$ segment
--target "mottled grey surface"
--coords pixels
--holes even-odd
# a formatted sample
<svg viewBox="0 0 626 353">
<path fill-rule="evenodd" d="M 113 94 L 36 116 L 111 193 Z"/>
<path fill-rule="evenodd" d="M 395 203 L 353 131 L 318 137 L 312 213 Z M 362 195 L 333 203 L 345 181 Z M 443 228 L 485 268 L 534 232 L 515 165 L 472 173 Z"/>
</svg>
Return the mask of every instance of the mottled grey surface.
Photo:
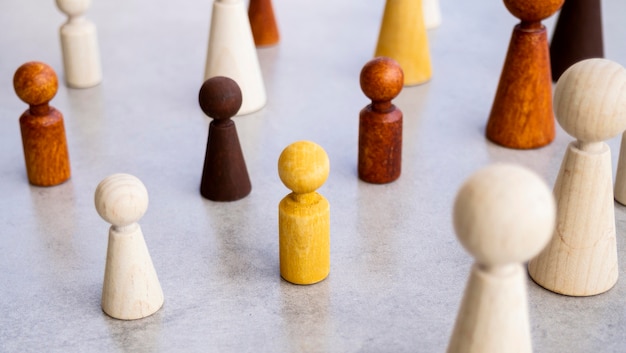
<svg viewBox="0 0 626 353">
<path fill-rule="evenodd" d="M 515 18 L 508 13 L 501 1 L 442 1 L 443 26 L 429 32 L 434 75 L 430 83 L 405 89 L 394 102 L 405 114 L 403 172 L 399 180 L 389 185 L 369 185 L 356 178 L 358 111 L 369 102 L 360 91 L 358 77 L 361 67 L 374 53 L 384 0 L 274 0 L 282 37 L 279 46 L 258 50 L 268 95 L 268 106 L 256 113 L 235 119 L 253 186 L 250 196 L 234 203 L 215 203 L 200 198 L 199 185 L 209 122 L 198 107 L 197 96 L 203 74 L 212 1 L 95 1 L 87 15 L 98 27 L 105 82 L 93 89 L 75 90 L 61 86 L 52 104 L 64 113 L 73 173 L 70 182 L 46 189 L 27 184 L 17 117 L 27 108 L 13 93 L 12 76 L 17 67 L 28 60 L 46 61 L 63 77 L 57 29 L 65 19 L 52 2 L 2 0 L 0 4 L 0 296 L 0 352 L 445 352 L 472 260 L 456 241 L 451 224 L 451 206 L 457 188 L 470 173 L 489 163 L 507 161 L 526 165 L 553 184 L 567 143 L 572 139 L 559 129 L 554 143 L 540 150 L 518 151 L 497 147 L 484 139 L 483 133 Z M 99 306 L 109 225 L 99 218 L 93 206 L 93 191 L 100 180 L 116 171 L 134 174 L 144 182 L 150 194 L 150 209 L 140 222 L 166 297 L 164 307 L 150 318 L 129 322 L 114 320 L 103 314 Z M 295 286 L 280 280 L 278 266 L 277 204 L 288 192 L 276 174 L 277 157 L 285 146 L 299 139 L 312 139 L 327 149 L 331 162 L 331 175 L 320 191 L 331 203 L 331 274 L 324 282 L 310 286 Z M 590 298 L 570 298 L 548 292 L 528 280 L 533 339 L 536 352 L 626 352 L 626 283 L 622 279 L 610 292 Z M 626 65 L 625 1 L 607 0 L 604 5 L 606 56 Z M 616 206 L 620 272 L 625 272 L 626 211 Z M 620 138 L 610 140 L 615 168 Z M 554 18 L 545 22 L 552 31 Z"/>
</svg>

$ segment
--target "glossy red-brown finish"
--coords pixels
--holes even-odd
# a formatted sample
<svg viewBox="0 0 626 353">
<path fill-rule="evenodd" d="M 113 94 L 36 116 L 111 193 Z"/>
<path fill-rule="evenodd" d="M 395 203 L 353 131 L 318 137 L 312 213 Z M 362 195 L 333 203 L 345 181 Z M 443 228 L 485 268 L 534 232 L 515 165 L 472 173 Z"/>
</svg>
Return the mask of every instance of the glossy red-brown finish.
<svg viewBox="0 0 626 353">
<path fill-rule="evenodd" d="M 250 0 L 249 4 L 248 13 L 249 19 L 254 40 L 256 46 L 269 46 L 277 44 L 279 42 L 280 38 L 279 32 L 271 0 Z"/>
</svg>

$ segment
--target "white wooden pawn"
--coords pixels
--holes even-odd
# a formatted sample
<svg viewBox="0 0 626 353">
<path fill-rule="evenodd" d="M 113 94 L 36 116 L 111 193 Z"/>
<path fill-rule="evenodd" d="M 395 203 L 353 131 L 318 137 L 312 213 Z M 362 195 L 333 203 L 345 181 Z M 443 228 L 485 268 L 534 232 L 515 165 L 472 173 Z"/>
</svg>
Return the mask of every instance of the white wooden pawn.
<svg viewBox="0 0 626 353">
<path fill-rule="evenodd" d="M 424 22 L 426 29 L 432 29 L 437 27 L 441 25 L 442 20 L 440 7 L 439 0 L 423 0 L 423 10 Z"/>
<path fill-rule="evenodd" d="M 243 101 L 237 115 L 242 115 L 254 112 L 265 106 L 267 99 L 262 75 L 246 7 L 243 0 L 215 0 L 213 5 L 204 80 L 217 76 L 224 76 L 233 79 L 239 86 L 242 92 Z"/>
<path fill-rule="evenodd" d="M 549 245 L 536 257 L 528 263 L 529 274 L 536 283 L 553 292 L 573 296 L 588 296 L 602 293 L 612 288 L 618 278 L 618 269 L 612 175 L 612 160 L 609 146 L 604 141 L 617 135 L 626 129 L 626 70 L 618 64 L 606 59 L 589 59 L 576 63 L 564 72 L 557 82 L 554 95 L 554 107 L 557 120 L 566 132 L 577 139 L 568 145 L 554 188 L 554 194 L 557 201 L 557 225 Z"/>
<path fill-rule="evenodd" d="M 67 22 L 61 26 L 60 30 L 61 46 L 66 84 L 70 87 L 75 88 L 86 88 L 94 86 L 98 84 L 102 81 L 102 74 L 96 28 L 94 24 L 82 16 L 90 5 L 91 0 L 56 0 L 57 7 L 65 14 L 69 17 Z"/>
<path fill-rule="evenodd" d="M 148 193 L 142 182 L 134 176 L 126 174 L 114 174 L 104 179 L 97 187 L 95 193 L 95 205 L 98 213 L 103 219 L 112 224 L 109 231 L 109 237 L 102 295 L 102 308 L 105 313 L 116 319 L 129 320 L 139 319 L 151 315 L 160 309 L 164 301 L 163 293 L 140 227 L 136 222 L 144 215 L 148 205 Z"/>
<path fill-rule="evenodd" d="M 478 171 L 469 178 L 460 189 L 455 200 L 453 215 L 454 226 L 458 239 L 464 247 L 476 260 L 472 268 L 448 348 L 447 353 L 515 353 L 532 352 L 526 288 L 526 274 L 522 264 L 540 251 L 550 239 L 555 219 L 555 203 L 549 188 L 541 178 L 525 168 L 508 164 L 497 164 Z"/>
<path fill-rule="evenodd" d="M 622 134 L 622 136 L 616 174 L 615 182 L 614 195 L 614 199 L 622 205 L 626 205 L 626 132 Z"/>
</svg>

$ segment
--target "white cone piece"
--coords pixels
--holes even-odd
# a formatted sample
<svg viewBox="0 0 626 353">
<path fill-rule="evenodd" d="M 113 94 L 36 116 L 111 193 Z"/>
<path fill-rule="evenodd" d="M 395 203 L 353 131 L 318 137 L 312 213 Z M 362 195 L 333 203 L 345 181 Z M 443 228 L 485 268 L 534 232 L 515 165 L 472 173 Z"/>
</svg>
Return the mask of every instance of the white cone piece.
<svg viewBox="0 0 626 353">
<path fill-rule="evenodd" d="M 424 17 L 424 21 L 426 29 L 432 29 L 440 26 L 442 20 L 440 7 L 439 0 L 422 0 Z"/>
</svg>

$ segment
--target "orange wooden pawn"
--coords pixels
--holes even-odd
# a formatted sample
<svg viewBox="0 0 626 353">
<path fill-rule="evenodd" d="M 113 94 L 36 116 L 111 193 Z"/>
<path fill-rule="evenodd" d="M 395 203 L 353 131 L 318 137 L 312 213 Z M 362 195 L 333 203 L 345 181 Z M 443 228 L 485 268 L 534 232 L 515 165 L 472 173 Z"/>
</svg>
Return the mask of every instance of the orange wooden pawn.
<svg viewBox="0 0 626 353">
<path fill-rule="evenodd" d="M 251 29 L 255 44 L 257 47 L 264 46 L 271 46 L 277 44 L 280 38 L 279 32 L 271 0 L 250 0 L 248 9 L 248 13 Z"/>
<path fill-rule="evenodd" d="M 29 105 L 29 109 L 25 111 L 19 119 L 27 174 L 30 183 L 39 186 L 52 186 L 62 183 L 70 178 L 70 164 L 62 113 L 47 104 L 55 95 L 58 88 L 58 77 L 52 68 L 43 62 L 28 62 L 19 67 L 14 76 L 13 83 L 15 91 L 19 98 Z"/>
</svg>

